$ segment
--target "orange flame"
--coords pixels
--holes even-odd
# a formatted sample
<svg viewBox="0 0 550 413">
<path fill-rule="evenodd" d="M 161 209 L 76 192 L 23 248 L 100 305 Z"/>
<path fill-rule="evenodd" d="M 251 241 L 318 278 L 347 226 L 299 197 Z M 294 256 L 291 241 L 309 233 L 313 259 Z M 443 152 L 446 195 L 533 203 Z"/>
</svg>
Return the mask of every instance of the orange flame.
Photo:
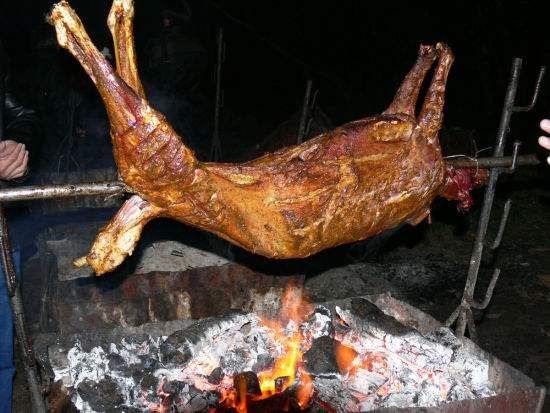
<svg viewBox="0 0 550 413">
<path fill-rule="evenodd" d="M 233 393 L 225 395 L 224 400 L 225 405 L 233 408 L 239 413 L 247 413 L 247 400 L 252 401 L 262 400 L 283 392 L 296 381 L 296 377 L 299 376 L 299 383 L 296 390 L 296 397 L 300 408 L 306 408 L 313 393 L 313 381 L 303 368 L 303 353 L 301 347 L 305 340 L 299 329 L 299 325 L 311 311 L 312 306 L 304 299 L 301 288 L 291 284 L 286 288 L 282 298 L 282 305 L 279 320 L 262 319 L 262 325 L 271 330 L 274 339 L 283 349 L 283 355 L 276 359 L 272 368 L 257 373 L 261 394 L 257 395 L 246 395 L 246 386 L 239 383 L 239 389 L 233 389 Z M 284 325 L 293 327 L 291 332 L 285 333 Z"/>
<path fill-rule="evenodd" d="M 351 348 L 344 345 L 339 342 L 336 342 L 335 347 L 335 356 L 338 367 L 341 374 L 345 374 L 347 373 L 351 375 L 355 375 L 355 369 L 354 362 L 357 357 L 357 352 Z"/>
</svg>

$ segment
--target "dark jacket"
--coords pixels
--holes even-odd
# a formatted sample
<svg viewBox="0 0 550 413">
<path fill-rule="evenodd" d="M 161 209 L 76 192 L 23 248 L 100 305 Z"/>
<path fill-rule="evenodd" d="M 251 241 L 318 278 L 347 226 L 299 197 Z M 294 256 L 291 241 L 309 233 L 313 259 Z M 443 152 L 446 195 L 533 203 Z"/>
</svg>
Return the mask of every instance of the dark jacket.
<svg viewBox="0 0 550 413">
<path fill-rule="evenodd" d="M 0 141 L 6 139 L 12 140 L 24 144 L 29 153 L 29 165 L 31 165 L 37 153 L 41 130 L 39 118 L 34 110 L 23 104 L 20 92 L 9 74 L 7 59 L 0 40 Z M 23 181 L 27 177 L 24 177 L 11 182 L 13 184 L 17 184 Z M 3 187 L 5 182 L 0 182 Z"/>
<path fill-rule="evenodd" d="M 41 132 L 39 119 L 36 112 L 21 101 L 20 92 L 14 84 L 11 77 L 7 74 L 0 73 L 0 100 L 1 111 L 0 118 L 1 130 L 0 139 L 8 139 L 25 144 L 31 159 L 37 150 Z"/>
</svg>

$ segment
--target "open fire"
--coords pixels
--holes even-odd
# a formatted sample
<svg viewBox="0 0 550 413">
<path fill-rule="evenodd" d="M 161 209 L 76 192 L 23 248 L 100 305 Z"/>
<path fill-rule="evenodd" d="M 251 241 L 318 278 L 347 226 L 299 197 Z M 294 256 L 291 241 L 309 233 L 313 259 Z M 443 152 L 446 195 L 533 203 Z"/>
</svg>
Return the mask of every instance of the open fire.
<svg viewBox="0 0 550 413">
<path fill-rule="evenodd" d="M 265 328 L 267 333 L 280 349 L 281 353 L 274 361 L 273 367 L 259 372 L 257 376 L 257 393 L 249 394 L 250 385 L 247 379 L 247 375 L 237 374 L 234 380 L 234 387 L 223 391 L 221 404 L 226 407 L 233 408 L 239 413 L 244 413 L 248 411 L 247 407 L 248 403 L 265 399 L 286 391 L 290 385 L 297 383 L 295 393 L 298 406 L 302 408 L 307 407 L 313 392 L 312 380 L 304 367 L 303 353 L 304 345 L 308 342 L 307 338 L 300 329 L 301 324 L 314 309 L 302 299 L 301 289 L 291 285 L 285 292 L 282 298 L 281 317 L 277 320 L 261 319 L 261 325 Z M 252 380 L 255 385 L 254 375 L 253 374 Z"/>
<path fill-rule="evenodd" d="M 225 316 L 202 320 L 167 337 L 142 336 L 107 345 L 85 348 L 78 342 L 67 351 L 61 351 L 51 357 L 55 380 L 61 380 L 74 405 L 81 411 L 92 412 L 106 411 L 110 408 L 127 411 L 170 412 L 174 411 L 253 412 L 314 410 L 319 411 L 365 411 L 386 407 L 436 406 L 446 402 L 495 395 L 490 385 L 488 360 L 472 352 L 447 329 L 443 327 L 425 335 L 401 323 L 364 298 L 356 298 L 314 306 L 304 300 L 301 288 L 291 284 L 281 299 L 281 309 L 277 317 L 233 311 Z"/>
</svg>

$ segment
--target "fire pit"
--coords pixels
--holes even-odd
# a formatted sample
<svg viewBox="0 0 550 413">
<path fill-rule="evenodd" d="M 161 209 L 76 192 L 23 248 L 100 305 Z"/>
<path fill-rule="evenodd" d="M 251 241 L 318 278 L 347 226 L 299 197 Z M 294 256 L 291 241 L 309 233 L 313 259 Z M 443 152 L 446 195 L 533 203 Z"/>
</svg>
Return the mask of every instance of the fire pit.
<svg viewBox="0 0 550 413">
<path fill-rule="evenodd" d="M 117 411 L 185 412 L 190 411 L 266 412 L 273 411 L 318 411 L 359 412 L 383 409 L 401 409 L 432 408 L 436 411 L 536 411 L 545 391 L 535 387 L 530 379 L 480 349 L 467 339 L 459 339 L 429 316 L 387 295 L 359 297 L 313 305 L 303 300 L 301 288 L 290 286 L 281 297 L 279 311 L 274 312 L 273 307 L 247 312 L 234 310 L 224 315 L 175 325 L 170 335 L 152 330 L 122 337 L 81 335 L 68 337 L 49 347 L 46 356 L 59 392 L 77 411 L 94 412 Z"/>
</svg>

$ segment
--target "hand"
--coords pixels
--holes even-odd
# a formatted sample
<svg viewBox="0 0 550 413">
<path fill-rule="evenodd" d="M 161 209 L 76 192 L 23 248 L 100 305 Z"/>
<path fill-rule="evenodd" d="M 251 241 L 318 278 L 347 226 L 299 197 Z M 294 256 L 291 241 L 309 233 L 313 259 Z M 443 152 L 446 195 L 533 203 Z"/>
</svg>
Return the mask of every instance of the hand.
<svg viewBox="0 0 550 413">
<path fill-rule="evenodd" d="M 546 149 L 550 150 L 550 138 L 546 136 L 540 136 L 538 140 L 539 145 Z M 540 126 L 546 133 L 550 134 L 550 121 L 549 119 L 545 119 L 540 122 Z M 547 161 L 550 165 L 550 155 L 547 159 Z"/>
<path fill-rule="evenodd" d="M 28 152 L 23 144 L 18 143 L 12 140 L 5 140 L 0 142 L 0 180 L 13 180 L 24 176 L 27 170 L 28 162 Z"/>
</svg>

